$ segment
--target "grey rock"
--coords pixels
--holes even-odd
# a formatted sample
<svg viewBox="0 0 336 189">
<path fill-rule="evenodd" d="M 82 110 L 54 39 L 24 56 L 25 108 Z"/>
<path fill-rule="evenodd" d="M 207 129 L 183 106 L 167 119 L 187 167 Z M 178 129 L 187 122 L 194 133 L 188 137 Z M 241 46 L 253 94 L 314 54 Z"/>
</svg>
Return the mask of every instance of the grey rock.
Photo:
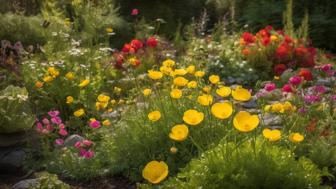
<svg viewBox="0 0 336 189">
<path fill-rule="evenodd" d="M 282 121 L 281 117 L 277 115 L 268 113 L 263 116 L 261 116 L 261 118 L 263 121 L 264 125 L 268 126 L 272 126 L 281 125 Z"/>
<path fill-rule="evenodd" d="M 242 104 L 242 107 L 248 109 L 254 109 L 258 107 L 257 100 L 255 99 L 253 99 L 249 101 Z"/>
<path fill-rule="evenodd" d="M 71 135 L 65 139 L 64 144 L 64 146 L 74 146 L 75 143 L 79 141 L 83 141 L 84 139 L 83 137 L 76 134 L 72 135 Z"/>
<path fill-rule="evenodd" d="M 332 83 L 333 82 L 329 79 L 318 78 L 315 84 L 316 85 L 321 85 L 331 87 Z"/>
<path fill-rule="evenodd" d="M 27 189 L 32 186 L 37 185 L 39 183 L 39 179 L 25 179 L 27 180 L 23 180 L 15 184 L 12 188 L 15 189 Z"/>
<path fill-rule="evenodd" d="M 252 114 L 260 114 L 261 112 L 261 110 L 259 109 L 253 109 L 255 108 L 251 109 L 245 110 Z"/>
<path fill-rule="evenodd" d="M 14 146 L 25 143 L 26 142 L 31 139 L 32 135 L 33 137 L 34 135 L 33 131 L 28 131 L 30 132 L 22 132 L 6 134 L 0 134 L 0 147 L 5 147 Z"/>
<path fill-rule="evenodd" d="M 0 149 L 0 172 L 5 171 L 5 172 L 9 172 L 13 171 L 14 172 L 19 169 L 23 166 L 24 160 L 26 156 L 26 152 L 22 149 L 18 148 L 16 149 L 12 149 L 8 148 L 6 149 Z"/>
</svg>

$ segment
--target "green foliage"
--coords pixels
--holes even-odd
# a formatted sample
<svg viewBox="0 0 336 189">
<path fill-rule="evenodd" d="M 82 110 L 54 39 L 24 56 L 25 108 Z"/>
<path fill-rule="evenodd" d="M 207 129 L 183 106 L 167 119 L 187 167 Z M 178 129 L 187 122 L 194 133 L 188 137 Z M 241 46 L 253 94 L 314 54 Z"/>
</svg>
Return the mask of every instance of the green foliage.
<svg viewBox="0 0 336 189">
<path fill-rule="evenodd" d="M 32 128 L 33 124 L 35 121 L 34 115 L 32 115 L 29 105 L 28 98 L 28 94 L 27 89 L 13 86 L 9 86 L 0 92 L 0 133 L 11 133 L 15 132 L 22 131 Z"/>
<path fill-rule="evenodd" d="M 218 189 L 223 188 L 234 189 L 238 188 L 245 189 L 253 189 L 266 188 L 264 189 L 279 188 L 293 189 L 302 188 L 327 188 L 320 186 L 321 178 L 321 173 L 317 167 L 309 159 L 303 158 L 296 160 L 294 154 L 288 150 L 276 146 L 266 145 L 259 143 L 254 147 L 248 142 L 239 146 L 233 143 L 228 143 L 222 142 L 221 144 L 203 154 L 201 158 L 193 160 L 190 163 L 178 176 L 167 181 L 161 188 L 179 188 L 184 189 L 205 188 Z"/>
<path fill-rule="evenodd" d="M 28 189 L 45 189 L 49 188 L 56 189 L 70 189 L 70 186 L 64 183 L 58 179 L 57 175 L 46 173 L 48 172 L 40 172 L 42 173 L 38 173 L 34 174 L 36 175 L 38 180 L 37 184 L 33 184 L 35 185 L 29 187 Z"/>
</svg>

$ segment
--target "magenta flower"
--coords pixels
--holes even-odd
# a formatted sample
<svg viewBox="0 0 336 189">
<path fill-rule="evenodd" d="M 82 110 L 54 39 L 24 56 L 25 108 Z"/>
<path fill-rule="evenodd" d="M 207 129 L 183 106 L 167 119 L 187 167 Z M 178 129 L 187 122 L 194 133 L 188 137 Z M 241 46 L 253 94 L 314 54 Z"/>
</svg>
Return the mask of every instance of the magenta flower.
<svg viewBox="0 0 336 189">
<path fill-rule="evenodd" d="M 321 101 L 321 97 L 317 95 L 305 95 L 304 97 L 304 101 L 307 103 L 313 103 L 320 102 Z"/>
<path fill-rule="evenodd" d="M 297 76 L 294 76 L 289 79 L 289 83 L 293 85 L 299 85 L 302 81 L 301 77 Z"/>
<path fill-rule="evenodd" d="M 276 85 L 273 83 L 267 83 L 264 88 L 266 91 L 270 92 L 276 89 Z"/>
<path fill-rule="evenodd" d="M 68 132 L 64 129 L 60 129 L 58 133 L 63 136 L 69 135 L 68 134 Z"/>
<path fill-rule="evenodd" d="M 87 152 L 85 149 L 81 148 L 79 152 L 79 156 L 81 157 L 85 157 L 85 156 Z"/>
<path fill-rule="evenodd" d="M 331 98 L 332 100 L 336 101 L 336 95 L 332 95 Z"/>
<path fill-rule="evenodd" d="M 54 130 L 54 127 L 51 125 L 46 125 L 46 129 L 51 132 L 52 131 Z"/>
<path fill-rule="evenodd" d="M 58 124 L 58 125 L 62 123 L 62 119 L 61 118 L 56 116 L 57 117 L 52 117 L 51 120 L 52 123 L 57 124 Z"/>
<path fill-rule="evenodd" d="M 37 122 L 36 125 L 37 130 L 40 131 L 44 128 L 43 127 L 41 123 L 39 122 Z"/>
<path fill-rule="evenodd" d="M 62 123 L 60 124 L 59 125 L 59 129 L 65 129 L 65 125 Z"/>
<path fill-rule="evenodd" d="M 96 121 L 91 121 L 89 125 L 90 125 L 91 128 L 99 128 L 101 126 L 100 123 L 101 122 L 94 120 Z"/>
<path fill-rule="evenodd" d="M 60 113 L 59 111 L 49 111 L 48 114 L 49 116 L 54 117 L 58 116 Z"/>
<path fill-rule="evenodd" d="M 77 141 L 74 145 L 74 147 L 78 149 L 81 148 L 82 144 L 82 142 L 81 141 Z"/>
<path fill-rule="evenodd" d="M 64 144 L 64 140 L 62 139 L 56 139 L 55 142 L 56 145 L 63 145 Z"/>
<path fill-rule="evenodd" d="M 47 118 L 43 118 L 42 121 L 43 124 L 48 125 L 50 124 L 50 122 Z"/>
<path fill-rule="evenodd" d="M 298 112 L 304 114 L 307 112 L 307 109 L 303 107 L 302 107 L 298 109 Z"/>
<path fill-rule="evenodd" d="M 135 16 L 139 14 L 139 10 L 137 9 L 132 9 L 131 14 L 133 16 Z"/>
<path fill-rule="evenodd" d="M 85 154 L 84 157 L 88 159 L 90 159 L 94 156 L 94 152 L 92 150 L 88 150 Z"/>
<path fill-rule="evenodd" d="M 88 147 L 92 145 L 94 143 L 92 141 L 88 140 L 83 140 L 83 142 L 82 143 Z"/>
<path fill-rule="evenodd" d="M 289 93 L 292 92 L 292 88 L 290 84 L 286 84 L 282 87 L 282 91 L 285 92 Z"/>
<path fill-rule="evenodd" d="M 318 93 L 322 94 L 326 92 L 327 91 L 325 87 L 323 86 L 314 86 L 314 88 L 313 88 L 316 93 Z"/>
</svg>

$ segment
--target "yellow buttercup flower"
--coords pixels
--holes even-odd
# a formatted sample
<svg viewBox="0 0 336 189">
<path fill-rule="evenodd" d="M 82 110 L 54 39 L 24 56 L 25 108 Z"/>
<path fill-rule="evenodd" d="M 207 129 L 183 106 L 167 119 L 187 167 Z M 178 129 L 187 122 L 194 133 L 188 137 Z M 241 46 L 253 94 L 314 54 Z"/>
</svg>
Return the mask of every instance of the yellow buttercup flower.
<svg viewBox="0 0 336 189">
<path fill-rule="evenodd" d="M 114 30 L 110 27 L 109 27 L 104 30 L 108 33 L 112 33 L 113 31 Z"/>
<path fill-rule="evenodd" d="M 189 74 L 194 74 L 195 72 L 195 66 L 191 65 L 186 68 L 186 69 Z"/>
<path fill-rule="evenodd" d="M 89 84 L 90 82 L 90 81 L 86 79 L 82 81 L 79 85 L 79 87 L 83 88 Z"/>
<path fill-rule="evenodd" d="M 142 174 L 143 178 L 150 182 L 150 183 L 157 184 L 164 180 L 168 175 L 168 166 L 165 162 L 161 161 L 160 162 L 156 161 L 151 161 L 145 166 L 142 172 Z"/>
<path fill-rule="evenodd" d="M 290 133 L 289 140 L 295 143 L 298 143 L 304 140 L 304 136 L 299 133 L 292 133 L 291 135 Z"/>
<path fill-rule="evenodd" d="M 67 96 L 66 99 L 66 103 L 69 104 L 73 103 L 74 99 L 72 96 Z"/>
<path fill-rule="evenodd" d="M 143 92 L 144 96 L 149 96 L 152 92 L 152 90 L 147 88 L 148 89 L 144 89 Z"/>
<path fill-rule="evenodd" d="M 196 110 L 191 109 L 184 112 L 183 118 L 184 122 L 190 125 L 194 125 L 193 126 L 200 124 L 203 121 L 204 117 L 204 113 L 200 112 L 199 112 Z"/>
<path fill-rule="evenodd" d="M 38 88 L 42 88 L 43 86 L 43 82 L 38 81 L 36 82 L 35 83 L 35 87 Z"/>
<path fill-rule="evenodd" d="M 187 126 L 183 124 L 178 124 L 180 125 L 176 125 L 172 128 L 170 133 L 169 134 L 170 139 L 177 141 L 183 141 L 187 138 L 189 131 Z"/>
<path fill-rule="evenodd" d="M 49 67 L 47 71 L 48 71 L 48 72 L 51 76 L 56 77 L 59 75 L 59 71 L 53 67 Z"/>
<path fill-rule="evenodd" d="M 148 118 L 149 120 L 154 122 L 159 120 L 161 117 L 161 113 L 158 111 L 154 111 L 152 112 L 151 112 L 148 114 Z"/>
<path fill-rule="evenodd" d="M 275 129 L 276 130 L 272 130 L 265 128 L 267 129 L 264 129 L 262 133 L 265 138 L 272 142 L 277 141 L 281 138 L 281 133 L 280 131 Z"/>
<path fill-rule="evenodd" d="M 248 112 L 244 111 L 239 111 L 235 116 L 233 120 L 233 124 L 236 129 L 242 132 L 249 132 L 255 129 L 259 124 L 259 119 L 257 115 L 252 115 Z"/>
<path fill-rule="evenodd" d="M 45 76 L 43 79 L 43 81 L 47 83 L 52 81 L 53 79 L 53 77 L 49 76 Z"/>
<path fill-rule="evenodd" d="M 64 76 L 69 80 L 73 80 L 75 77 L 73 72 L 69 72 Z"/>
<path fill-rule="evenodd" d="M 79 117 L 83 116 L 85 113 L 84 109 L 82 108 L 80 109 L 78 109 L 78 110 L 74 112 L 74 116 Z"/>
<path fill-rule="evenodd" d="M 174 85 L 181 87 L 186 86 L 188 84 L 188 80 L 183 77 L 176 77 L 173 81 Z"/>
<path fill-rule="evenodd" d="M 278 41 L 278 37 L 275 35 L 271 35 L 270 39 L 272 40 L 270 41 Z"/>
<path fill-rule="evenodd" d="M 195 77 L 203 77 L 205 74 L 205 72 L 203 71 L 196 71 L 195 73 Z"/>
<path fill-rule="evenodd" d="M 217 84 L 220 80 L 219 76 L 217 75 L 212 75 L 209 77 L 209 81 L 213 84 Z"/>
<path fill-rule="evenodd" d="M 222 97 L 226 97 L 230 95 L 231 94 L 231 90 L 230 87 L 227 87 L 223 86 L 225 87 L 220 87 L 220 88 L 216 90 L 217 95 L 221 96 Z"/>
<path fill-rule="evenodd" d="M 161 72 L 167 75 L 170 75 L 172 72 L 173 71 L 171 67 L 163 66 L 161 66 L 160 69 Z"/>
<path fill-rule="evenodd" d="M 186 70 L 182 68 L 180 69 L 175 69 L 175 71 L 174 71 L 176 75 L 178 75 L 182 76 L 186 74 L 187 74 L 187 70 Z"/>
<path fill-rule="evenodd" d="M 171 93 L 170 91 L 170 96 L 175 99 L 178 99 L 182 97 L 182 90 L 176 89 L 172 89 Z"/>
<path fill-rule="evenodd" d="M 109 102 L 113 105 L 115 105 L 117 103 L 115 99 L 113 99 Z"/>
<path fill-rule="evenodd" d="M 175 61 L 171 60 L 172 59 L 168 59 L 166 60 L 162 63 L 163 65 L 163 66 L 167 67 L 171 67 L 175 65 Z"/>
<path fill-rule="evenodd" d="M 212 104 L 213 98 L 211 95 L 209 95 L 203 94 L 205 95 L 198 96 L 197 100 L 199 101 L 197 102 L 204 106 L 208 106 Z"/>
<path fill-rule="evenodd" d="M 227 102 L 223 102 L 221 103 L 215 103 L 211 108 L 211 112 L 216 118 L 221 119 L 225 119 L 229 118 L 232 114 L 233 113 L 233 109 L 231 103 Z"/>
<path fill-rule="evenodd" d="M 96 104 L 96 110 L 105 109 L 107 107 L 108 103 L 109 102 L 98 102 L 100 101 L 96 102 L 95 106 Z"/>
<path fill-rule="evenodd" d="M 112 123 L 108 120 L 105 120 L 101 123 L 105 126 L 110 126 L 111 124 Z"/>
<path fill-rule="evenodd" d="M 274 76 L 275 81 L 276 80 L 279 80 L 281 78 L 278 76 Z"/>
<path fill-rule="evenodd" d="M 190 81 L 187 85 L 188 88 L 196 88 L 197 86 L 197 82 L 195 81 Z"/>
<path fill-rule="evenodd" d="M 108 102 L 110 99 L 110 97 L 106 95 L 102 94 L 98 95 L 97 99 L 99 102 L 108 103 Z"/>
<path fill-rule="evenodd" d="M 210 93 L 212 88 L 210 87 L 212 86 L 206 86 L 202 88 L 203 91 L 207 93 Z"/>
<path fill-rule="evenodd" d="M 235 90 L 232 90 L 232 96 L 235 100 L 242 101 L 249 101 L 251 98 L 251 94 L 248 90 L 241 87 L 242 86 L 237 86 Z"/>
<path fill-rule="evenodd" d="M 156 80 L 161 79 L 163 75 L 162 72 L 158 71 L 150 70 L 148 70 L 148 75 L 151 79 Z"/>
</svg>

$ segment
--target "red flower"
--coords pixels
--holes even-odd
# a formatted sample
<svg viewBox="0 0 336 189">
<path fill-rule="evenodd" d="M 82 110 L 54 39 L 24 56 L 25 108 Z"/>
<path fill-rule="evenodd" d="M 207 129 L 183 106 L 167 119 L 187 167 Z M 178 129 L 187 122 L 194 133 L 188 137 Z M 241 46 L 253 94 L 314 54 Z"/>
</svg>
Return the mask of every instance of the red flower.
<svg viewBox="0 0 336 189">
<path fill-rule="evenodd" d="M 282 43 L 276 50 L 276 57 L 281 60 L 281 59 L 285 59 L 288 58 L 291 51 L 291 47 L 287 44 L 286 43 Z"/>
<path fill-rule="evenodd" d="M 250 50 L 247 48 L 245 48 L 242 50 L 242 54 L 246 56 L 250 54 Z"/>
<path fill-rule="evenodd" d="M 278 76 L 279 76 L 287 69 L 286 65 L 282 64 L 277 64 L 276 66 L 275 64 L 274 71 L 275 75 Z"/>
<path fill-rule="evenodd" d="M 285 84 L 282 88 L 283 93 L 284 92 L 288 92 L 287 93 L 293 92 L 292 88 L 290 84 Z"/>
<path fill-rule="evenodd" d="M 310 70 L 306 69 L 301 69 L 299 72 L 299 76 L 303 77 L 306 81 L 311 81 L 313 78 L 313 76 Z"/>
<path fill-rule="evenodd" d="M 293 39 L 290 37 L 286 35 L 284 39 L 285 42 L 289 44 L 289 43 L 293 43 Z"/>
<path fill-rule="evenodd" d="M 248 32 L 244 32 L 242 35 L 242 37 L 246 44 L 250 44 L 255 42 L 256 39 L 254 35 Z"/>
<path fill-rule="evenodd" d="M 263 43 L 261 44 L 265 46 L 269 45 L 271 41 L 270 37 L 265 37 L 263 38 L 261 43 Z"/>
<path fill-rule="evenodd" d="M 132 40 L 130 44 L 131 44 L 132 47 L 136 50 L 137 50 L 143 47 L 143 43 L 139 40 L 136 39 Z"/>
<path fill-rule="evenodd" d="M 263 38 L 269 37 L 270 36 L 269 32 L 265 29 L 260 30 L 257 34 L 257 36 L 259 36 Z"/>
<path fill-rule="evenodd" d="M 135 49 L 129 44 L 124 44 L 123 49 L 122 47 L 122 52 L 127 53 L 134 53 L 135 51 Z"/>
<path fill-rule="evenodd" d="M 301 45 L 302 46 L 300 46 L 295 49 L 295 55 L 299 57 L 303 57 L 307 56 L 308 53 L 308 49 Z"/>
<path fill-rule="evenodd" d="M 131 14 L 133 16 L 135 16 L 139 14 L 139 10 L 137 9 L 132 9 Z"/>
<path fill-rule="evenodd" d="M 269 32 L 273 30 L 273 27 L 269 25 L 265 27 L 265 29 L 268 33 Z"/>
<path fill-rule="evenodd" d="M 156 38 L 155 37 L 151 37 L 147 39 L 146 44 L 148 46 L 154 48 L 158 45 L 158 42 Z"/>
</svg>

